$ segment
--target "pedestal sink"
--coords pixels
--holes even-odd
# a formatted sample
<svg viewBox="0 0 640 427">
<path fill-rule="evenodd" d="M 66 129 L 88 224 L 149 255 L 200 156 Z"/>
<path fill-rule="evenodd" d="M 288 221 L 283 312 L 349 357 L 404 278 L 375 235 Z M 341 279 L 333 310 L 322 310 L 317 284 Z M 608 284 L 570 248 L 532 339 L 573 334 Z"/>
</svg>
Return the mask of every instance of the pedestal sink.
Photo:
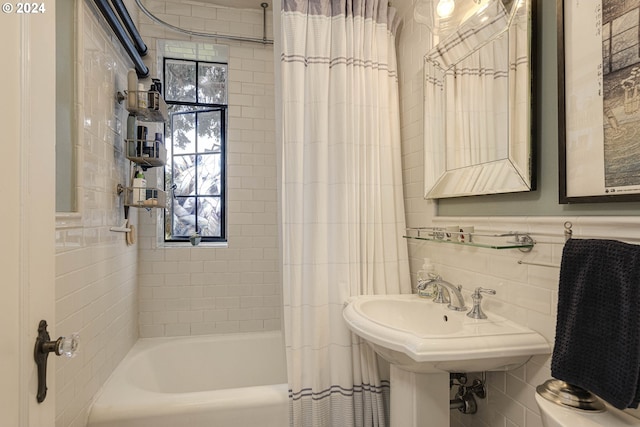
<svg viewBox="0 0 640 427">
<path fill-rule="evenodd" d="M 450 311 L 446 306 L 414 295 L 378 295 L 354 297 L 345 308 L 342 314 L 349 328 L 372 346 L 377 353 L 391 364 L 392 399 L 391 404 L 391 426 L 412 426 L 449 427 L 449 372 L 474 372 L 512 369 L 523 364 L 533 355 L 551 353 L 550 344 L 537 332 L 490 312 L 487 319 L 479 320 L 467 317 L 465 312 Z"/>
</svg>

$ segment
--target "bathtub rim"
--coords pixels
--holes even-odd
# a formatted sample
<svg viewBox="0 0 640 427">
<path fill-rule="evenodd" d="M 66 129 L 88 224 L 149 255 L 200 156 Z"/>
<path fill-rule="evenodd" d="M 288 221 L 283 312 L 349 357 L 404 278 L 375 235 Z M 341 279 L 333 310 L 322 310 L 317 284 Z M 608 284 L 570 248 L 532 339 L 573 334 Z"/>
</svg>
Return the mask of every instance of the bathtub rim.
<svg viewBox="0 0 640 427">
<path fill-rule="evenodd" d="M 288 386 L 287 382 L 275 384 L 202 391 L 171 393 L 147 390 L 128 380 L 124 374 L 138 355 L 156 347 L 167 344 L 174 344 L 178 341 L 190 342 L 207 341 L 231 341 L 240 338 L 249 340 L 253 336 L 283 338 L 283 331 L 254 332 L 189 336 L 139 338 L 111 374 L 94 398 L 88 412 L 87 426 L 134 417 L 155 417 L 180 413 L 182 409 L 187 408 L 195 413 L 219 409 L 239 409 L 288 402 Z"/>
</svg>

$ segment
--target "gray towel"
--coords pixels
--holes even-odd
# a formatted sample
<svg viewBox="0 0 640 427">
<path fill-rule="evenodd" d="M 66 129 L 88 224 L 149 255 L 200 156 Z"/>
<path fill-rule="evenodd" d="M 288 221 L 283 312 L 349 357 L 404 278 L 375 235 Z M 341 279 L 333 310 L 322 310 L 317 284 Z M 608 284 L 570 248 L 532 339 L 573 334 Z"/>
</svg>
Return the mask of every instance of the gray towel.
<svg viewBox="0 0 640 427">
<path fill-rule="evenodd" d="M 562 257 L 559 286 L 558 309 L 555 343 L 552 360 L 552 376 L 556 378 L 591 391 L 617 408 L 637 408 L 640 400 L 640 246 L 611 240 L 571 240 L 565 243 Z"/>
</svg>

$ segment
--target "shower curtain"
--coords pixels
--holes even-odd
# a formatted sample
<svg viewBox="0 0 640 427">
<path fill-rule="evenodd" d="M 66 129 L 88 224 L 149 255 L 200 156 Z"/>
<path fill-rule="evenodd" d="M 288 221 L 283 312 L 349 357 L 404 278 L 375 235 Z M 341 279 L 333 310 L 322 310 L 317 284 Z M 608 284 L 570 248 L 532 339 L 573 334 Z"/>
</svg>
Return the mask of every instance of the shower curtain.
<svg viewBox="0 0 640 427">
<path fill-rule="evenodd" d="M 358 0 L 282 0 L 281 22 L 282 130 L 282 214 L 284 315 L 292 426 L 388 426 L 389 383 L 380 374 L 377 358 L 370 348 L 347 328 L 342 316 L 343 305 L 352 295 L 410 293 L 407 247 L 402 236 L 404 225 L 395 39 L 398 20 L 386 1 Z"/>
<path fill-rule="evenodd" d="M 502 32 L 508 27 L 510 17 L 502 2 L 496 1 L 488 4 L 440 42 L 427 56 L 426 70 L 424 106 L 425 114 L 424 131 L 433 136 L 433 143 L 445 141 L 446 152 L 441 154 L 443 169 L 452 170 L 508 158 L 507 144 L 498 142 L 508 141 L 509 121 L 508 106 L 510 69 L 519 66 L 510 59 L 510 32 Z M 439 172 L 434 178 L 440 177 Z"/>
<path fill-rule="evenodd" d="M 509 121 L 508 112 L 509 58 L 508 39 L 507 34 L 474 52 L 454 66 L 445 76 L 448 91 L 445 103 L 447 122 L 446 144 L 447 150 L 447 169 L 452 170 L 457 168 L 491 162 L 508 157 L 508 146 L 503 142 L 508 141 L 508 127 Z"/>
</svg>

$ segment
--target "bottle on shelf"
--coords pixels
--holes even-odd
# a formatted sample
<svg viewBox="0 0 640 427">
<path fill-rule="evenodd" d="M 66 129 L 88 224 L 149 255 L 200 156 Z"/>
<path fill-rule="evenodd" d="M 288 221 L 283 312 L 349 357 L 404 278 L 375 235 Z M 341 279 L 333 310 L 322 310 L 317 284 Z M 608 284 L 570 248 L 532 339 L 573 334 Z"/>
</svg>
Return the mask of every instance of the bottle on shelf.
<svg viewBox="0 0 640 427">
<path fill-rule="evenodd" d="M 137 108 L 137 96 L 138 80 L 136 72 L 134 69 L 129 69 L 127 76 L 127 109 L 130 111 L 135 111 Z"/>
<path fill-rule="evenodd" d="M 148 139 L 144 139 L 142 143 L 143 145 L 143 152 L 142 157 L 146 157 L 153 158 L 157 157 L 155 147 L 155 141 L 153 140 Z"/>
<path fill-rule="evenodd" d="M 144 174 L 141 170 L 138 170 L 135 175 L 133 182 L 133 197 L 132 204 L 140 204 L 146 202 L 146 180 Z"/>
<path fill-rule="evenodd" d="M 159 78 L 152 78 L 152 84 L 150 90 L 153 91 L 158 92 L 161 96 L 162 90 L 162 84 Z"/>
<path fill-rule="evenodd" d="M 135 145 L 136 145 L 136 157 L 145 157 L 145 144 L 147 139 L 148 133 L 148 128 L 140 124 L 137 128 L 137 137 Z"/>
<path fill-rule="evenodd" d="M 155 135 L 155 156 L 153 157 L 159 158 L 160 156 L 160 147 L 163 143 L 163 134 L 160 132 L 156 132 Z"/>
<path fill-rule="evenodd" d="M 161 85 L 158 79 L 153 78 L 152 83 L 149 89 L 148 96 L 148 108 L 154 110 L 159 110 L 160 106 L 160 100 L 159 102 L 160 94 L 160 89 Z"/>
</svg>

